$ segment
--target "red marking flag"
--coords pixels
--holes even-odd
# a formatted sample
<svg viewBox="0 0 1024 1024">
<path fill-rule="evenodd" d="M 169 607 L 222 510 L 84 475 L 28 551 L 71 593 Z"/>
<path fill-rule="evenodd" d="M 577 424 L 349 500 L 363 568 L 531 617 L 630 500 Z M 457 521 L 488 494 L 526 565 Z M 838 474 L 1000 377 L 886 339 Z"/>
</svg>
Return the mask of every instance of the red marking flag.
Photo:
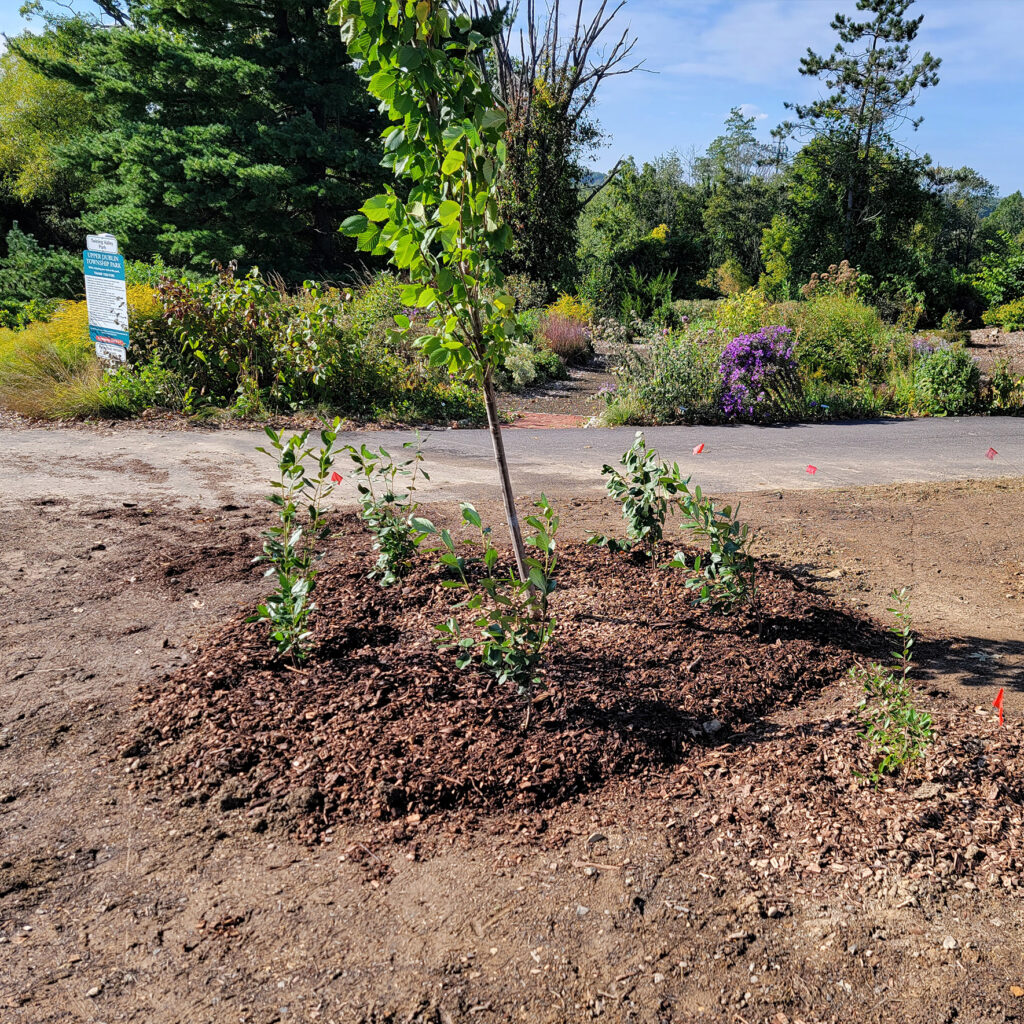
<svg viewBox="0 0 1024 1024">
<path fill-rule="evenodd" d="M 997 708 L 999 712 L 999 723 L 1001 727 L 1003 724 L 1003 707 L 1004 689 L 1001 687 L 998 692 L 997 696 L 993 702 L 993 706 Z"/>
<path fill-rule="evenodd" d="M 995 457 L 998 453 L 994 448 L 990 447 L 985 454 L 985 457 L 990 460 L 994 460 Z"/>
<path fill-rule="evenodd" d="M 338 484 L 342 482 L 343 478 L 337 471 L 333 471 L 331 475 L 331 480 L 334 484 Z"/>
<path fill-rule="evenodd" d="M 806 472 L 811 475 L 814 475 L 817 471 L 817 467 L 813 465 L 808 465 L 806 468 Z"/>
<path fill-rule="evenodd" d="M 693 454 L 698 455 L 702 453 L 706 444 L 702 442 L 693 449 Z"/>
</svg>

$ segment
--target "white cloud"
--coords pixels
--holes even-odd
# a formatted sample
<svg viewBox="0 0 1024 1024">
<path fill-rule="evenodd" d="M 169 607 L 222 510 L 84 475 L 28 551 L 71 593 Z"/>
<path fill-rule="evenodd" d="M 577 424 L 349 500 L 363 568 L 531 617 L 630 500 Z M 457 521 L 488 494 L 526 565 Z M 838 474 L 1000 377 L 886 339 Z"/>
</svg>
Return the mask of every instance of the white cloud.
<svg viewBox="0 0 1024 1024">
<path fill-rule="evenodd" d="M 640 45 L 650 56 L 650 67 L 672 77 L 707 77 L 725 79 L 749 85 L 773 85 L 792 76 L 799 58 L 809 45 L 819 47 L 827 45 L 830 31 L 824 7 L 818 4 L 794 3 L 789 0 L 740 0 L 736 3 L 697 8 L 687 3 L 654 4 L 645 2 L 633 8 L 631 20 L 640 37 Z"/>
<path fill-rule="evenodd" d="M 743 116 L 747 118 L 753 117 L 757 121 L 766 119 L 768 115 L 762 111 L 756 104 L 748 103 L 743 103 L 739 105 L 738 109 Z"/>
<path fill-rule="evenodd" d="M 698 0 L 631 0 L 622 12 L 639 38 L 637 52 L 647 58 L 647 68 L 675 78 L 717 78 L 750 85 L 777 86 L 783 82 L 801 82 L 797 91 L 811 93 L 815 84 L 796 76 L 797 64 L 808 48 L 828 53 L 837 39 L 829 24 L 836 9 L 863 19 L 852 0 L 740 0 L 733 2 Z M 942 58 L 946 81 L 1019 81 L 1024 75 L 1024 62 L 1020 62 L 1020 41 L 1024 34 L 1024 2 L 1020 0 L 920 0 L 908 13 L 925 17 L 916 43 Z"/>
</svg>

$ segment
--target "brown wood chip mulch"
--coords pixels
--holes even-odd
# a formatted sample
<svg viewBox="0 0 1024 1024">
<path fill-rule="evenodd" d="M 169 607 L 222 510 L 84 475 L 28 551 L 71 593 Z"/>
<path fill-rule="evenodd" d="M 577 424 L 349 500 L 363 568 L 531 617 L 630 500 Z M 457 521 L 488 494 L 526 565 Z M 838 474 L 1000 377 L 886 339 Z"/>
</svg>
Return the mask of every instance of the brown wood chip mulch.
<svg viewBox="0 0 1024 1024">
<path fill-rule="evenodd" d="M 939 740 L 905 778 L 872 789 L 853 773 L 868 766 L 850 712 L 859 694 L 845 678 L 853 662 L 883 657 L 889 645 L 879 626 L 798 585 L 777 567 L 764 567 L 759 575 L 760 611 L 727 616 L 693 608 L 684 571 L 658 570 L 632 558 L 577 544 L 562 550 L 555 609 L 560 622 L 539 687 L 529 696 L 516 695 L 478 671 L 459 671 L 431 637 L 458 594 L 441 586 L 441 571 L 424 555 L 404 582 L 384 590 L 365 577 L 372 562 L 367 538 L 350 518 L 317 588 L 316 652 L 300 670 L 276 657 L 262 627 L 239 616 L 214 636 L 194 663 L 145 692 L 146 743 L 165 785 L 201 800 L 217 797 L 223 807 L 279 808 L 299 836 L 316 842 L 347 821 L 405 837 L 434 815 L 449 823 L 534 812 L 615 783 L 684 803 L 695 811 L 675 825 L 682 845 L 718 843 L 722 859 L 747 871 L 884 874 L 881 864 L 954 877 L 976 869 L 993 885 L 1016 885 L 1023 840 L 1020 736 L 948 699 L 934 707 Z"/>
</svg>

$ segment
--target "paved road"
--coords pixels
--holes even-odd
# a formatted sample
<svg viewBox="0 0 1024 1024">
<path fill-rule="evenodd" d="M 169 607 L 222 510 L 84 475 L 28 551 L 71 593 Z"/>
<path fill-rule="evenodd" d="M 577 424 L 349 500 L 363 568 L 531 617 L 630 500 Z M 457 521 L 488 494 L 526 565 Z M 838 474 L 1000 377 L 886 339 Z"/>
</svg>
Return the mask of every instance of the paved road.
<svg viewBox="0 0 1024 1024">
<path fill-rule="evenodd" d="M 647 440 L 711 492 L 806 488 L 828 488 L 901 482 L 1024 476 L 1024 418 L 995 417 L 882 421 L 773 427 L 734 426 L 649 428 Z M 246 430 L 191 431 L 54 429 L 0 430 L 0 504 L 54 498 L 155 502 L 184 500 L 209 505 L 246 501 L 265 492 L 270 461 L 253 449 L 265 439 L 262 432 Z M 602 490 L 601 466 L 616 461 L 633 440 L 634 428 L 505 431 L 516 490 L 525 496 L 545 491 L 551 496 L 598 495 Z M 483 430 L 437 430 L 424 433 L 432 483 L 421 491 L 421 497 L 482 499 L 496 491 L 489 437 Z M 345 439 L 398 448 L 411 434 L 389 431 L 348 434 Z M 694 457 L 691 449 L 703 441 L 704 452 Z M 992 461 L 984 457 L 990 446 L 999 453 Z M 807 474 L 808 464 L 817 466 L 817 474 Z"/>
</svg>

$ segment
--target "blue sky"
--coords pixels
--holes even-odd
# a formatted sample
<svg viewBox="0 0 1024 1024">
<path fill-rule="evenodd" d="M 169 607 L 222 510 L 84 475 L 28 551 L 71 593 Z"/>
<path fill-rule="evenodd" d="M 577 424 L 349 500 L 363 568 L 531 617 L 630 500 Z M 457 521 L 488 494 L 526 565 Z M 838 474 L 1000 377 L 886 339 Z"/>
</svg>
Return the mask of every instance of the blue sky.
<svg viewBox="0 0 1024 1024">
<path fill-rule="evenodd" d="M 809 45 L 820 52 L 830 50 L 836 39 L 828 25 L 835 11 L 855 12 L 855 0 L 629 0 L 616 21 L 630 24 L 638 39 L 636 54 L 645 59 L 647 71 L 606 82 L 596 113 L 611 142 L 594 162 L 605 169 L 621 155 L 632 154 L 642 161 L 674 148 L 684 153 L 692 147 L 702 150 L 718 132 L 732 105 L 755 114 L 764 137 L 785 115 L 784 100 L 808 100 L 816 94 L 816 83 L 797 74 L 798 60 Z M 946 166 L 970 165 L 990 179 L 1003 195 L 1024 187 L 1024 62 L 1020 57 L 1020 42 L 1024 37 L 1024 0 L 917 0 L 910 13 L 926 15 L 917 43 L 943 59 L 940 85 L 923 93 L 916 109 L 925 119 L 921 128 L 902 141 Z M 24 26 L 17 12 L 22 0 L 0 0 L 0 32 L 16 33 Z"/>
</svg>

